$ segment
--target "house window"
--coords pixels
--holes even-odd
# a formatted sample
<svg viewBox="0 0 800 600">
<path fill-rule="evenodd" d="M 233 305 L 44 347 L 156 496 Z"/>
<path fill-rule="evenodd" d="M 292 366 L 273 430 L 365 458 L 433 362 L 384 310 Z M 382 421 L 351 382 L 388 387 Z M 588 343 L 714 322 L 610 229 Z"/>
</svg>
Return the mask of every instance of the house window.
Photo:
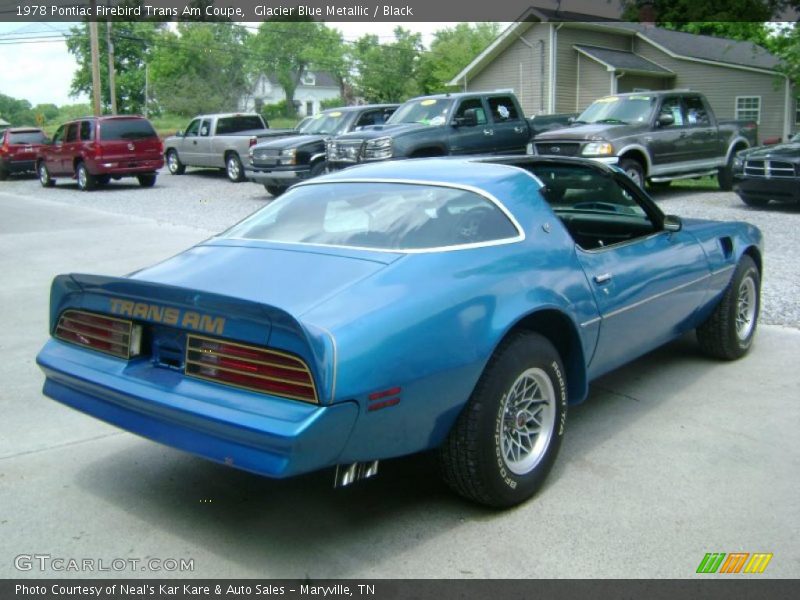
<svg viewBox="0 0 800 600">
<path fill-rule="evenodd" d="M 301 80 L 303 85 L 310 86 L 314 86 L 316 79 L 314 73 L 309 72 L 305 72 L 302 76 Z"/>
<path fill-rule="evenodd" d="M 748 120 L 760 123 L 761 96 L 736 96 L 735 112 L 737 120 Z"/>
</svg>

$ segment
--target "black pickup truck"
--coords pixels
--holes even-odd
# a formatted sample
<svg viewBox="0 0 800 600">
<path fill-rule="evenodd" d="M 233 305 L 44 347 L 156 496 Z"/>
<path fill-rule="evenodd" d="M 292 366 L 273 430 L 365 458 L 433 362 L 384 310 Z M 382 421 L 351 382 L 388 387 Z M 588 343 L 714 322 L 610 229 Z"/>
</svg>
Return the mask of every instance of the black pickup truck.
<svg viewBox="0 0 800 600">
<path fill-rule="evenodd" d="M 305 126 L 302 134 L 273 140 L 258 144 L 251 148 L 249 154 L 249 165 L 245 167 L 245 177 L 251 181 L 264 184 L 267 191 L 273 196 L 278 196 L 294 183 L 300 180 L 316 177 L 326 170 L 326 141 L 333 136 L 385 123 L 399 105 L 395 104 L 381 104 L 337 108 L 326 110 L 312 117 L 312 121 Z"/>
<path fill-rule="evenodd" d="M 401 105 L 385 125 L 338 136 L 328 141 L 327 150 L 328 169 L 334 170 L 363 162 L 371 162 L 392 159 L 471 154 L 523 154 L 528 151 L 533 132 L 530 124 L 524 116 L 517 99 L 513 94 L 502 92 L 479 92 L 443 94 L 414 98 Z"/>
<path fill-rule="evenodd" d="M 757 144 L 757 125 L 749 121 L 718 121 L 706 99 L 701 93 L 679 90 L 669 90 L 619 94 L 598 99 L 579 115 L 569 127 L 550 131 L 537 136 L 534 145 L 535 153 L 540 155 L 579 156 L 617 165 L 642 187 L 648 182 L 654 186 L 667 186 L 672 180 L 717 175 L 721 190 L 731 190 L 733 185 L 733 161 L 737 152 Z"/>
</svg>

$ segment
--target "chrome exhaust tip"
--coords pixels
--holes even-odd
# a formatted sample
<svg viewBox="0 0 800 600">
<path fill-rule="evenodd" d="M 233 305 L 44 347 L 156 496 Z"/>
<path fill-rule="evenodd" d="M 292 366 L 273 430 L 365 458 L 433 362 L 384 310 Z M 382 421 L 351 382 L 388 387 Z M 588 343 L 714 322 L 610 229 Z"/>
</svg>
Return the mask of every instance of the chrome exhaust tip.
<svg viewBox="0 0 800 600">
<path fill-rule="evenodd" d="M 348 486 L 355 482 L 375 476 L 378 472 L 379 460 L 369 462 L 355 463 L 347 465 L 337 465 L 335 471 L 334 488 L 339 488 Z"/>
</svg>

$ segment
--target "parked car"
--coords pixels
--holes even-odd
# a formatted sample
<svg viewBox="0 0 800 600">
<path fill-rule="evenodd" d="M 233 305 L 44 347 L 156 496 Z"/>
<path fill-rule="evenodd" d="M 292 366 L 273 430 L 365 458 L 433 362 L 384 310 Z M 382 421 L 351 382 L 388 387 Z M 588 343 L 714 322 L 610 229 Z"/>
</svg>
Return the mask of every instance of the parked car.
<svg viewBox="0 0 800 600">
<path fill-rule="evenodd" d="M 8 128 L 0 133 L 0 180 L 6 180 L 10 174 L 30 172 L 36 172 L 36 157 L 42 145 L 48 142 L 47 136 L 41 129 L 26 127 L 20 128 Z"/>
<path fill-rule="evenodd" d="M 489 154 L 526 154 L 532 137 L 531 127 L 513 93 L 498 92 L 444 94 L 414 98 L 401 105 L 384 125 L 340 135 L 328 141 L 327 152 L 328 169 L 334 170 L 364 162 L 373 162 L 393 159 L 456 155 Z"/>
<path fill-rule="evenodd" d="M 248 180 L 263 184 L 268 192 L 273 196 L 281 195 L 292 183 L 317 176 L 326 171 L 326 141 L 332 137 L 352 131 L 360 131 L 372 126 L 384 124 L 399 105 L 395 104 L 382 104 L 335 108 L 318 113 L 306 126 L 301 135 L 280 138 L 259 143 L 250 149 L 249 158 L 249 167 L 245 167 L 245 175 Z"/>
<path fill-rule="evenodd" d="M 155 184 L 158 170 L 163 166 L 162 143 L 151 123 L 145 118 L 137 116 L 103 116 L 99 117 L 86 117 L 60 125 L 51 142 L 41 147 L 35 163 L 42 187 L 52 187 L 56 182 L 56 178 L 67 176 L 76 180 L 81 191 L 89 191 L 112 180 L 118 180 L 124 177 L 136 177 L 142 187 L 151 187 Z"/>
<path fill-rule="evenodd" d="M 46 375 L 44 395 L 132 432 L 230 466 L 279 479 L 333 466 L 338 486 L 375 474 L 380 460 L 433 449 L 438 453 L 446 482 L 465 497 L 490 506 L 512 506 L 530 497 L 542 484 L 555 459 L 566 427 L 567 405 L 585 400 L 590 381 L 693 329 L 703 352 L 722 359 L 738 359 L 750 350 L 757 327 L 763 249 L 761 232 L 750 224 L 669 217 L 620 170 L 592 161 L 523 156 L 392 161 L 348 169 L 294 185 L 286 194 L 227 231 L 165 261 L 122 278 L 79 274 L 59 275 L 51 284 L 50 338 L 36 359 Z"/>
<path fill-rule="evenodd" d="M 733 166 L 734 178 L 734 189 L 745 204 L 755 207 L 765 207 L 771 200 L 800 202 L 800 133 L 793 136 L 788 143 L 754 148 L 737 153 Z"/>
<path fill-rule="evenodd" d="M 757 144 L 757 125 L 752 121 L 717 120 L 711 107 L 702 93 L 678 90 L 625 93 L 597 99 L 568 127 L 543 133 L 535 138 L 535 154 L 584 157 L 618 165 L 641 187 L 646 181 L 656 186 L 667 186 L 672 180 L 712 175 L 718 177 L 720 189 L 731 190 L 733 184 L 732 163 L 736 152 Z"/>
<path fill-rule="evenodd" d="M 262 116 L 254 113 L 223 113 L 197 116 L 190 122 L 185 131 L 178 131 L 175 136 L 168 137 L 164 142 L 167 167 L 172 175 L 183 175 L 187 166 L 224 169 L 229 180 L 233 182 L 240 182 L 245 180 L 243 160 L 248 154 L 250 148 L 260 141 L 270 137 L 293 135 L 299 133 L 293 129 L 271 129 Z"/>
</svg>

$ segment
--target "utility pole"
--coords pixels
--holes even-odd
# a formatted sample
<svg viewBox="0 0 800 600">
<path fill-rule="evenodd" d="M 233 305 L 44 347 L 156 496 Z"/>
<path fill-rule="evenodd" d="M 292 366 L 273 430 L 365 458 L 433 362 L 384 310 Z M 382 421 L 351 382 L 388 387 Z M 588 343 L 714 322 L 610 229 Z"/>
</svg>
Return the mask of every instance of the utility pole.
<svg viewBox="0 0 800 600">
<path fill-rule="evenodd" d="M 101 116 L 100 76 L 99 59 L 98 26 L 96 19 L 89 22 L 90 42 L 92 66 L 93 107 L 95 116 Z M 92 0 L 92 14 L 95 14 L 96 8 L 96 2 Z"/>
<path fill-rule="evenodd" d="M 110 91 L 111 111 L 113 115 L 117 115 L 117 107 L 115 83 L 114 49 L 112 38 L 112 23 L 109 19 L 107 23 L 106 37 L 108 56 L 109 87 Z"/>
</svg>

